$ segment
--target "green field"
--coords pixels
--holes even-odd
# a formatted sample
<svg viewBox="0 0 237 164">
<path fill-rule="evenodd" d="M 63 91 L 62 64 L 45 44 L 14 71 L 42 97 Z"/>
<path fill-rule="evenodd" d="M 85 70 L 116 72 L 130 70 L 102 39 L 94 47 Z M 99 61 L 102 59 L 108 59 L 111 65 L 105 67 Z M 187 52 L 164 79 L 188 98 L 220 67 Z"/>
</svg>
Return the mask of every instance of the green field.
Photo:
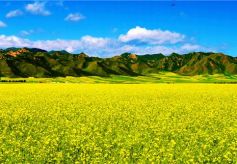
<svg viewBox="0 0 237 164">
<path fill-rule="evenodd" d="M 226 75 L 222 74 L 208 75 L 183 76 L 174 73 L 168 72 L 161 72 L 158 74 L 149 74 L 145 76 L 128 76 L 116 75 L 112 75 L 109 77 L 90 76 L 74 77 L 68 77 L 46 78 L 12 78 L 2 77 L 1 80 L 26 80 L 27 83 L 86 83 L 84 84 L 91 83 L 125 83 L 129 84 L 133 83 L 137 84 L 148 83 L 237 83 L 237 75 Z"/>
<path fill-rule="evenodd" d="M 0 163 L 148 163 L 152 162 L 157 163 L 237 163 L 237 85 L 231 84 L 227 85 L 223 84 L 0 84 Z"/>
</svg>

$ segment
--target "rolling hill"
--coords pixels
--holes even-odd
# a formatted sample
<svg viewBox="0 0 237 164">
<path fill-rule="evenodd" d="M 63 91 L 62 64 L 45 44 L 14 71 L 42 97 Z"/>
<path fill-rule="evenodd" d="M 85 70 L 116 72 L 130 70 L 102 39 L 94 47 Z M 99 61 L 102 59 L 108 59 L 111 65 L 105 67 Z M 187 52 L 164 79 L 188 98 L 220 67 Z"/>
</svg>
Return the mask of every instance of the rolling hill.
<svg viewBox="0 0 237 164">
<path fill-rule="evenodd" d="M 47 51 L 35 48 L 10 48 L 0 50 L 0 77 L 55 77 L 76 76 L 74 77 L 83 76 L 99 76 L 106 77 L 112 75 L 120 75 L 133 76 L 144 75 L 162 72 L 162 71 L 169 72 L 173 72 L 182 75 L 191 76 L 205 74 L 219 74 L 232 75 L 237 74 L 237 58 L 220 53 L 213 53 L 195 52 L 181 55 L 174 53 L 168 56 L 161 54 L 153 54 L 139 55 L 128 53 L 123 54 L 109 58 L 91 57 L 84 53 L 76 54 L 71 54 L 65 51 Z"/>
</svg>

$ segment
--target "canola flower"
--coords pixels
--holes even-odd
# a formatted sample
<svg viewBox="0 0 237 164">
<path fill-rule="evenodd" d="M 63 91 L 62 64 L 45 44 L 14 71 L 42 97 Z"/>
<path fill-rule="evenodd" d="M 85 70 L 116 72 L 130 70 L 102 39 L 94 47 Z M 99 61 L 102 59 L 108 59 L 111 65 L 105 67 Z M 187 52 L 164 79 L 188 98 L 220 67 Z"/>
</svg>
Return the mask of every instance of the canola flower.
<svg viewBox="0 0 237 164">
<path fill-rule="evenodd" d="M 205 84 L 1 84 L 0 89 L 0 163 L 123 163 L 237 163 L 237 85 Z"/>
</svg>

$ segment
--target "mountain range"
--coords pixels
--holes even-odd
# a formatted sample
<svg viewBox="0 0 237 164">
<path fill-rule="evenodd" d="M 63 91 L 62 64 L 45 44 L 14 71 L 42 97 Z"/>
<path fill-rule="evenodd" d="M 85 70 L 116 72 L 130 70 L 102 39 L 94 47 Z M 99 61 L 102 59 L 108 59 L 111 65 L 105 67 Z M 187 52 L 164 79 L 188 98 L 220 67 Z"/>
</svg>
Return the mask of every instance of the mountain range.
<svg viewBox="0 0 237 164">
<path fill-rule="evenodd" d="M 222 53 L 202 52 L 195 52 L 181 55 L 176 53 L 166 56 L 162 54 L 154 54 L 138 55 L 130 53 L 126 53 L 116 56 L 107 58 L 91 57 L 84 53 L 76 54 L 72 54 L 65 51 L 47 51 L 35 48 L 10 48 L 6 49 L 0 49 L 0 77 L 45 77 L 86 76 L 101 76 L 106 77 L 112 75 L 121 75 L 134 76 L 145 75 L 153 73 L 158 73 L 162 71 L 169 72 L 173 72 L 182 75 L 190 76 L 204 74 L 221 74 L 230 75 L 237 74 L 237 57 L 228 56 Z"/>
</svg>

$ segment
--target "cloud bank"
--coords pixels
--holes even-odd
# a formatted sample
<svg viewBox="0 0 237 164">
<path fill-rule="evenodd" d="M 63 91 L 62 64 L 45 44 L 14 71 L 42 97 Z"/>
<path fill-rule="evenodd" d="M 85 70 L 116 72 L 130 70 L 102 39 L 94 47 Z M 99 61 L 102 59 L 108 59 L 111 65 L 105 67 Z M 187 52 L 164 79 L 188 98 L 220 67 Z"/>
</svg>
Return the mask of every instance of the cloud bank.
<svg viewBox="0 0 237 164">
<path fill-rule="evenodd" d="M 69 52 L 74 53 L 84 52 L 90 55 L 94 56 L 107 57 L 120 54 L 125 52 L 129 52 L 139 54 L 147 54 L 162 53 L 166 55 L 170 54 L 174 52 L 179 53 L 186 53 L 196 51 L 215 51 L 197 44 L 186 43 L 184 39 L 185 35 L 179 33 L 167 31 L 163 31 L 158 29 L 154 30 L 151 30 L 137 26 L 137 27 L 131 29 L 125 34 L 121 34 L 118 38 L 114 38 L 94 37 L 89 35 L 83 36 L 76 40 L 54 39 L 56 40 L 31 40 L 24 38 L 12 35 L 13 36 L 0 35 L 0 48 L 17 47 L 33 47 L 48 50 L 65 50 Z M 132 41 L 136 40 L 145 44 L 137 44 L 133 42 Z"/>
</svg>

